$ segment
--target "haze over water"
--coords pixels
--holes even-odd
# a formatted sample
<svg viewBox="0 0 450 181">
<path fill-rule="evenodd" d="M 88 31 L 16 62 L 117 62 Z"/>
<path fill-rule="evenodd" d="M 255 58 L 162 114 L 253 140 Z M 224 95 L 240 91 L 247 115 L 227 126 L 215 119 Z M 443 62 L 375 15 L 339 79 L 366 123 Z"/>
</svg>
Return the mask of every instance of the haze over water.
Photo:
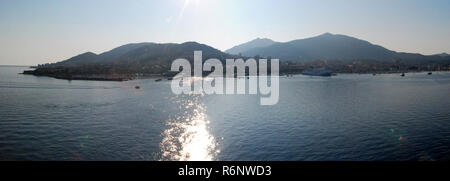
<svg viewBox="0 0 450 181">
<path fill-rule="evenodd" d="M 448 96 L 450 89 L 450 72 L 436 72 L 431 75 L 424 73 L 409 73 L 403 78 L 397 74 L 372 76 L 353 74 L 324 77 L 297 76 L 280 78 L 280 100 L 276 106 L 260 106 L 260 95 L 176 95 L 171 92 L 170 81 L 157 82 L 153 79 L 143 79 L 124 82 L 71 81 L 17 74 L 28 67 L 9 67 L 1 66 L 0 72 L 0 160 L 450 160 L 450 100 Z M 141 89 L 134 89 L 137 84 Z"/>
</svg>

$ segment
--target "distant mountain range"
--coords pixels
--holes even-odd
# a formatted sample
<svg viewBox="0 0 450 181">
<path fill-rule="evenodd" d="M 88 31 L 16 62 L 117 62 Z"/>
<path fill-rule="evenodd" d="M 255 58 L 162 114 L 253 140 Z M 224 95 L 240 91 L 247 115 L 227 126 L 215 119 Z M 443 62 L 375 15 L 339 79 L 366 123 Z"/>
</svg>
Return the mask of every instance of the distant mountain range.
<svg viewBox="0 0 450 181">
<path fill-rule="evenodd" d="M 194 51 L 203 51 L 203 61 L 212 58 L 216 58 L 223 61 L 227 58 L 263 57 L 276 58 L 285 63 L 280 66 L 280 71 L 298 72 L 311 64 L 292 67 L 289 62 L 297 64 L 306 62 L 325 61 L 317 66 L 331 65 L 333 61 L 337 63 L 331 68 L 337 72 L 357 72 L 390 71 L 403 69 L 420 70 L 439 70 L 443 67 L 450 67 L 450 56 L 445 53 L 427 56 L 418 54 L 396 52 L 363 40 L 343 35 L 326 33 L 315 37 L 284 42 L 278 42 L 265 38 L 259 38 L 232 48 L 223 52 L 207 45 L 194 42 L 188 42 L 179 44 L 171 43 L 134 43 L 121 46 L 100 54 L 89 52 L 78 55 L 66 60 L 50 64 L 39 65 L 36 70 L 23 72 L 27 74 L 40 75 L 68 79 L 120 80 L 128 79 L 130 75 L 138 74 L 151 75 L 171 75 L 170 69 L 172 61 L 179 58 L 184 58 L 192 62 Z M 356 66 L 348 64 L 356 61 L 366 63 Z"/>
<path fill-rule="evenodd" d="M 326 33 L 312 38 L 300 39 L 282 43 L 273 41 L 269 39 L 257 39 L 234 47 L 224 52 L 226 52 L 251 57 L 256 56 L 277 58 L 281 60 L 288 61 L 300 62 L 318 60 L 330 60 L 353 61 L 358 60 L 362 61 L 371 60 L 391 62 L 400 60 L 403 61 L 416 62 L 449 59 L 448 54 L 443 54 L 428 56 L 417 54 L 396 52 L 385 48 L 381 46 L 372 44 L 370 42 L 347 36 L 328 33 Z"/>
<path fill-rule="evenodd" d="M 171 62 L 178 58 L 185 58 L 192 60 L 194 51 L 199 50 L 203 51 L 203 59 L 216 58 L 222 60 L 228 57 L 236 57 L 240 56 L 249 57 L 253 57 L 257 56 L 278 58 L 282 61 L 289 61 L 300 62 L 318 60 L 330 60 L 353 61 L 357 60 L 364 61 L 368 61 L 372 60 L 389 62 L 398 61 L 407 61 L 414 62 L 440 60 L 448 60 L 450 56 L 445 53 L 427 56 L 419 54 L 396 52 L 377 45 L 371 44 L 370 42 L 347 36 L 327 33 L 315 37 L 295 40 L 287 42 L 276 42 L 270 39 L 264 38 L 258 38 L 249 42 L 236 46 L 223 52 L 210 46 L 194 42 L 188 42 L 180 44 L 170 43 L 163 44 L 155 43 L 136 43 L 124 45 L 98 55 L 92 52 L 88 52 L 54 64 L 56 66 L 76 66 L 88 64 L 118 64 L 137 65 L 141 66 L 150 65 L 170 66 Z"/>
</svg>

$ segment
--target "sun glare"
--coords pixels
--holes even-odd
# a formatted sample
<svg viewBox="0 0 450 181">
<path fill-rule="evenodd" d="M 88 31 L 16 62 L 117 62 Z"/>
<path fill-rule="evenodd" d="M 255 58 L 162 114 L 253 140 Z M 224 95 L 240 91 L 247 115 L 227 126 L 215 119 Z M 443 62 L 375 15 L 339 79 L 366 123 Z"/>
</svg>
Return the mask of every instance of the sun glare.
<svg viewBox="0 0 450 181">
<path fill-rule="evenodd" d="M 184 3 L 185 7 L 186 6 L 190 3 L 190 0 L 185 0 Z"/>
</svg>

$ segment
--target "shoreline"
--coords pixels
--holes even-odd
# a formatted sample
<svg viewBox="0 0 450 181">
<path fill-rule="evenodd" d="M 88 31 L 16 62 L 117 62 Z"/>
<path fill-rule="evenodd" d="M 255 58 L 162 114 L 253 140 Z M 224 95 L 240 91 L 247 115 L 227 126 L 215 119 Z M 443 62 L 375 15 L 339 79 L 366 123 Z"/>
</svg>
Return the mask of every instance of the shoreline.
<svg viewBox="0 0 450 181">
<path fill-rule="evenodd" d="M 105 74 L 81 75 L 61 75 L 39 74 L 35 74 L 33 70 L 26 70 L 19 74 L 27 75 L 31 75 L 39 77 L 49 77 L 57 79 L 66 80 L 70 81 L 71 80 L 75 80 L 98 81 L 110 81 L 121 82 L 139 79 L 147 79 L 151 78 L 172 80 L 171 79 L 174 77 L 165 75 L 156 75 L 158 74 L 152 75 L 138 76 L 134 75 L 120 74 L 109 75 Z M 400 71 L 398 72 L 394 72 L 362 73 L 356 73 L 352 72 L 348 73 L 336 73 L 332 76 L 337 76 L 340 74 L 355 74 L 364 75 L 371 74 L 375 76 L 378 75 L 400 74 L 405 73 L 405 74 L 412 73 L 419 73 L 450 72 L 449 70 L 442 70 L 438 71 L 422 71 L 404 72 Z M 301 73 L 282 73 L 278 75 L 281 77 L 292 75 L 304 75 Z M 317 77 L 323 77 L 322 75 Z"/>
</svg>

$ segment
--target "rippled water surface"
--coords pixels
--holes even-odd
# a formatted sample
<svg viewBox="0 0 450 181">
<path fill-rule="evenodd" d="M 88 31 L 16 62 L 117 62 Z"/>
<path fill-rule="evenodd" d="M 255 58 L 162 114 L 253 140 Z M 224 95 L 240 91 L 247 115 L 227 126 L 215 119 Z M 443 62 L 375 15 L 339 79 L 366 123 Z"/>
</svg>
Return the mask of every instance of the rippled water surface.
<svg viewBox="0 0 450 181">
<path fill-rule="evenodd" d="M 153 78 L 123 82 L 71 81 L 17 74 L 28 67 L 1 67 L 0 69 L 0 160 L 450 160 L 450 73 L 437 72 L 430 76 L 423 73 L 407 74 L 405 78 L 398 75 L 339 75 L 332 78 L 300 76 L 280 78 L 280 100 L 276 106 L 259 106 L 259 95 L 174 95 L 170 88 L 170 81 L 155 82 Z M 134 89 L 137 84 L 141 89 Z"/>
</svg>

